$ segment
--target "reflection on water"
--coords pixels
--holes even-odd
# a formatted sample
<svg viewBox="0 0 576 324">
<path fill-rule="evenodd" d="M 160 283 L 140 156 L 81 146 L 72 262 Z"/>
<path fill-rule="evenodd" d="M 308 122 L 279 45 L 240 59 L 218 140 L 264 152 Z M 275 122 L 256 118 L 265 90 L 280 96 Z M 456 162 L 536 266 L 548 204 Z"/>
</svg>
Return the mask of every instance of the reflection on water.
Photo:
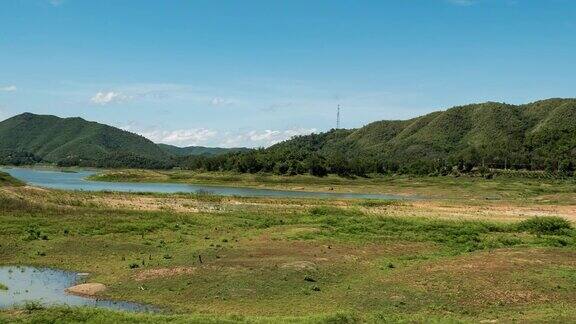
<svg viewBox="0 0 576 324">
<path fill-rule="evenodd" d="M 94 299 L 71 295 L 66 293 L 65 289 L 81 282 L 81 276 L 77 273 L 52 269 L 23 266 L 4 266 L 0 268 L 0 282 L 9 288 L 6 290 L 0 290 L 0 309 L 4 309 L 24 306 L 28 302 L 36 302 L 46 306 L 64 305 L 69 306 L 80 306 L 99 307 L 118 310 L 141 312 L 144 311 L 153 311 L 153 308 L 143 305 L 127 302 Z"/>
<path fill-rule="evenodd" d="M 37 169 L 19 168 L 0 169 L 1 171 L 10 173 L 14 177 L 26 182 L 31 185 L 50 188 L 69 190 L 102 191 L 141 192 L 176 193 L 207 193 L 224 196 L 261 197 L 302 198 L 349 198 L 372 199 L 404 199 L 404 197 L 394 195 L 343 193 L 286 191 L 279 190 L 244 188 L 217 186 L 196 185 L 167 183 L 143 183 L 109 182 L 87 181 L 85 178 L 96 173 L 93 171 L 65 172 Z"/>
</svg>

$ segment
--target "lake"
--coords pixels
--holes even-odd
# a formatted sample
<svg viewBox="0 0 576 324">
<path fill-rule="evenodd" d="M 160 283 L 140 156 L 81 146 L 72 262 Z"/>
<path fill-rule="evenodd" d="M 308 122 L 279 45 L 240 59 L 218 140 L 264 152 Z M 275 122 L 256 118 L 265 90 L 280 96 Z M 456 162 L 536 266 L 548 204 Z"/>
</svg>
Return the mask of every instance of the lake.
<svg viewBox="0 0 576 324">
<path fill-rule="evenodd" d="M 0 266 L 0 282 L 7 287 L 7 290 L 0 290 L 0 309 L 8 309 L 16 307 L 22 307 L 31 302 L 39 303 L 44 306 L 81 306 L 105 308 L 119 310 L 139 312 L 148 311 L 155 311 L 150 307 L 135 303 L 120 301 L 116 301 L 88 298 L 67 294 L 65 289 L 82 282 L 83 277 L 79 273 L 46 268 L 40 268 L 25 266 Z"/>
<path fill-rule="evenodd" d="M 86 178 L 98 172 L 95 171 L 84 170 L 76 172 L 63 172 L 45 169 L 23 168 L 2 168 L 0 171 L 6 172 L 14 177 L 23 181 L 30 185 L 48 188 L 68 190 L 97 191 L 140 192 L 169 193 L 207 193 L 224 196 L 257 197 L 302 198 L 336 198 L 347 199 L 351 198 L 362 199 L 405 199 L 408 197 L 397 195 L 375 194 L 347 193 L 323 192 L 311 192 L 264 189 L 221 186 L 202 185 L 173 183 L 141 183 L 119 182 L 103 182 L 86 180 Z"/>
</svg>

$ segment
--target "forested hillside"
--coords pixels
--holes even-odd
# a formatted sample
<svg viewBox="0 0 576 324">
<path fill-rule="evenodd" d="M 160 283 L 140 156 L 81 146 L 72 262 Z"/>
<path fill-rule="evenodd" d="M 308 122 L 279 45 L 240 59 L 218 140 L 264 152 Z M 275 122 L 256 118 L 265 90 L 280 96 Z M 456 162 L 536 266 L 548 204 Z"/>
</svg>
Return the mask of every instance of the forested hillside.
<svg viewBox="0 0 576 324">
<path fill-rule="evenodd" d="M 268 148 L 240 154 L 233 154 L 211 158 L 188 158 L 183 165 L 189 168 L 236 170 L 242 172 L 275 172 L 281 174 L 295 174 L 308 173 L 319 175 L 330 173 L 346 174 L 387 173 L 445 174 L 457 170 L 464 172 L 481 167 L 547 170 L 572 174 L 576 163 L 576 99 L 550 99 L 523 105 L 513 105 L 491 102 L 461 106 L 404 121 L 378 121 L 355 130 L 334 130 L 324 133 L 297 137 Z"/>
<path fill-rule="evenodd" d="M 165 144 L 157 144 L 162 150 L 171 155 L 179 157 L 188 156 L 215 156 L 224 154 L 228 153 L 243 152 L 249 151 L 251 149 L 243 148 L 227 148 L 211 147 L 195 146 L 181 147 Z"/>
<path fill-rule="evenodd" d="M 0 123 L 0 151 L 2 155 L 0 162 L 4 164 L 29 164 L 41 161 L 55 163 L 64 166 L 74 165 L 102 167 L 130 167 L 163 168 L 168 167 L 172 164 L 166 154 L 155 144 L 144 137 L 109 126 L 93 122 L 89 122 L 79 118 L 61 118 L 54 116 L 37 115 L 25 113 L 6 120 Z"/>
<path fill-rule="evenodd" d="M 273 172 L 279 174 L 299 174 L 308 173 L 321 176 L 329 173 L 362 175 L 370 173 L 446 174 L 454 171 L 465 172 L 481 168 L 545 170 L 572 175 L 576 164 L 576 99 L 551 99 L 523 105 L 514 105 L 492 102 L 460 106 L 404 121 L 378 121 L 357 129 L 346 130 L 342 129 L 297 137 L 264 149 L 253 150 L 194 147 L 182 148 L 166 145 L 156 145 L 144 137 L 105 125 L 76 118 L 60 118 L 53 116 L 40 116 L 27 113 L 0 122 L 0 164 L 33 164 L 39 162 L 50 162 L 65 166 L 72 165 L 106 167 L 169 168 L 175 167 L 210 170 L 231 170 L 241 172 Z"/>
</svg>

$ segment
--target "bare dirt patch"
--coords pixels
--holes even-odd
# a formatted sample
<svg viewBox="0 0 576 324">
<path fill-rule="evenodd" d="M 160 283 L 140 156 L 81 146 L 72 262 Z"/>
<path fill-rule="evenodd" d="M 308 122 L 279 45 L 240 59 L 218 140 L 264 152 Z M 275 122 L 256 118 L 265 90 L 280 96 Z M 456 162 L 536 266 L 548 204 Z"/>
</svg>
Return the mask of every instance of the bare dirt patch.
<svg viewBox="0 0 576 324">
<path fill-rule="evenodd" d="M 137 281 L 145 281 L 154 279 L 171 277 L 183 275 L 190 275 L 196 273 L 196 267 L 174 267 L 172 268 L 161 268 L 144 270 L 137 273 L 133 278 Z"/>
<path fill-rule="evenodd" d="M 96 202 L 101 205 L 116 209 L 124 209 L 148 211 L 168 210 L 176 212 L 199 212 L 198 204 L 194 201 L 184 199 L 151 197 L 144 197 L 123 195 L 125 196 L 117 197 L 109 196 L 96 199 Z"/>
<path fill-rule="evenodd" d="M 401 217 L 420 217 L 459 220 L 460 219 L 502 221 L 517 221 L 536 216 L 560 216 L 576 223 L 576 206 L 566 205 L 523 205 L 506 202 L 485 203 L 480 205 L 468 205 L 460 203 L 449 202 L 434 200 L 423 200 L 421 201 L 415 201 L 401 205 L 394 205 L 370 208 L 371 207 L 361 209 L 368 214 Z"/>
<path fill-rule="evenodd" d="M 48 190 L 44 188 L 38 187 L 27 185 L 26 186 L 22 187 L 26 190 L 42 192 L 47 192 Z"/>
<path fill-rule="evenodd" d="M 308 261 L 296 261 L 292 262 L 289 262 L 281 265 L 280 268 L 296 270 L 300 271 L 307 270 L 315 271 L 317 268 L 316 264 L 312 262 Z"/>
<path fill-rule="evenodd" d="M 67 288 L 65 291 L 70 294 L 75 295 L 89 297 L 93 297 L 102 292 L 106 290 L 106 286 L 104 284 L 98 283 L 84 283 L 86 284 L 81 284 L 71 287 Z"/>
</svg>

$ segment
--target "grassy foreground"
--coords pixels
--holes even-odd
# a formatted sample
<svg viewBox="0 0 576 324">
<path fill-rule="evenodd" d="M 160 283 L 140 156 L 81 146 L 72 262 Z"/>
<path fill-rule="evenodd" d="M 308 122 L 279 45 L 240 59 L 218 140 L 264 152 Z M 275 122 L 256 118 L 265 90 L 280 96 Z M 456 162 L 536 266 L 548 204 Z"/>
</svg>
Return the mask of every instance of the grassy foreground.
<svg viewBox="0 0 576 324">
<path fill-rule="evenodd" d="M 264 323 L 271 322 L 350 323 L 354 322 L 535 321 L 576 322 L 576 233 L 573 224 L 574 191 L 567 182 L 558 192 L 534 190 L 524 196 L 517 193 L 497 200 L 478 199 L 481 204 L 470 204 L 464 189 L 455 200 L 432 200 L 408 202 L 217 197 L 208 195 L 177 194 L 173 195 L 69 192 L 9 186 L 0 188 L 0 265 L 17 264 L 52 267 L 90 273 L 89 281 L 103 283 L 109 287 L 98 297 L 139 302 L 159 306 L 163 314 L 130 314 L 103 310 L 58 308 L 1 311 L 0 322 L 187 322 L 241 322 Z M 550 194 L 569 198 L 563 205 L 554 203 Z M 561 216 L 541 218 L 536 215 Z M 515 186 L 532 186 L 521 182 Z"/>
</svg>

